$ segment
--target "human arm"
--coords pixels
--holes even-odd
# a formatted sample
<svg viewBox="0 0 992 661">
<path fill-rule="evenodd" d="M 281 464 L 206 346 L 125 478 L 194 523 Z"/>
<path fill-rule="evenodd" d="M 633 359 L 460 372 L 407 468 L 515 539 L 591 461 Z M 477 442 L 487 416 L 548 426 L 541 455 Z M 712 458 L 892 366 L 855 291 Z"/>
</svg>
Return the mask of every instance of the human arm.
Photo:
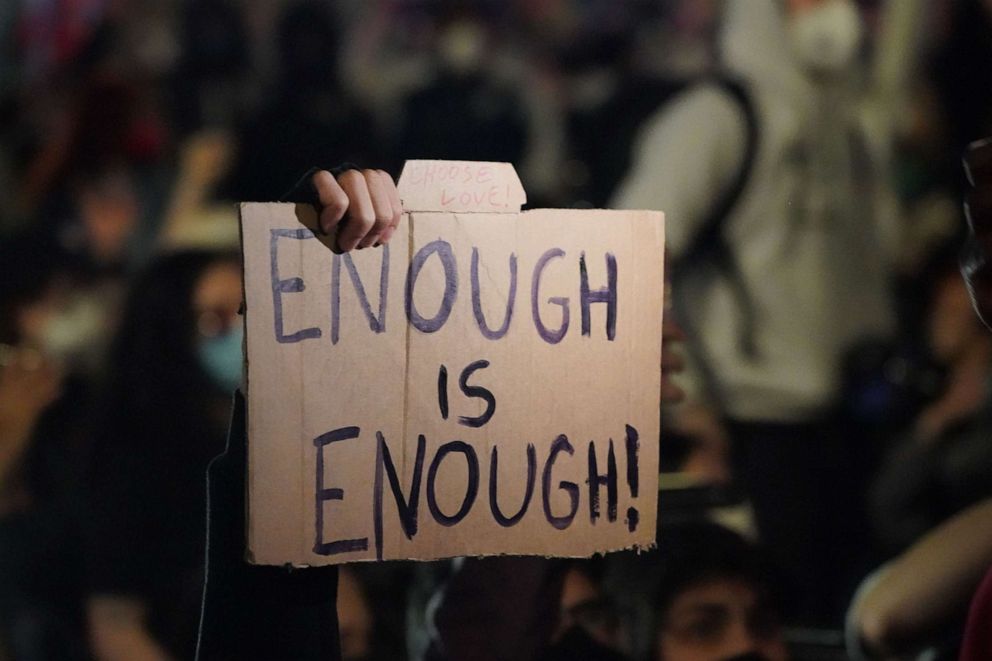
<svg viewBox="0 0 992 661">
<path fill-rule="evenodd" d="M 747 139 L 746 119 L 738 103 L 718 86 L 704 85 L 693 88 L 674 99 L 645 124 L 634 147 L 633 164 L 614 197 L 611 207 L 622 209 L 651 209 L 664 211 L 666 219 L 666 247 L 675 259 L 681 257 L 706 219 L 714 205 L 731 186 L 744 162 Z"/>
<path fill-rule="evenodd" d="M 302 661 L 332 661 L 340 657 L 336 612 L 337 567 L 296 568 L 252 565 L 245 560 L 245 488 L 247 451 L 245 399 L 239 391 L 235 397 L 226 451 L 214 459 L 208 469 L 207 566 L 196 659 L 203 661 L 290 658 Z"/>
<path fill-rule="evenodd" d="M 914 74 L 918 73 L 922 58 L 918 54 L 923 52 L 923 38 L 926 34 L 924 28 L 932 8 L 926 3 L 901 0 L 886 0 L 883 4 L 881 15 L 878 20 L 879 30 L 872 73 L 874 85 L 874 92 L 881 103 L 881 112 L 886 113 L 895 113 L 906 107 L 911 89 Z"/>
<path fill-rule="evenodd" d="M 400 220 L 402 213 L 402 206 L 396 186 L 391 176 L 381 169 L 361 169 L 349 164 L 330 170 L 314 168 L 307 172 L 284 197 L 283 201 L 312 204 L 317 209 L 319 229 L 326 234 L 336 233 L 338 249 L 343 252 L 384 244 L 390 239 Z"/>
<path fill-rule="evenodd" d="M 882 656 L 904 652 L 926 643 L 931 636 L 963 613 L 980 580 L 992 562 L 992 500 L 986 500 L 960 513 L 929 533 L 886 567 L 856 595 L 848 616 L 849 637 L 858 641 L 870 654 Z"/>
<path fill-rule="evenodd" d="M 9 508 L 15 498 L 14 474 L 30 442 L 35 425 L 43 412 L 61 393 L 62 373 L 58 367 L 46 359 L 36 350 L 0 345 L 0 513 Z"/>
<path fill-rule="evenodd" d="M 192 135 L 182 143 L 176 178 L 172 185 L 169 200 L 157 238 L 159 245 L 166 248 L 179 242 L 190 227 L 203 222 L 204 217 L 216 211 L 211 199 L 214 189 L 230 168 L 234 146 L 230 136 L 225 131 L 211 130 Z M 229 204 L 222 204 L 222 213 L 233 215 L 233 210 Z"/>
<path fill-rule="evenodd" d="M 150 635 L 145 624 L 146 608 L 141 600 L 125 596 L 111 595 L 92 596 L 87 602 L 86 610 L 89 635 L 93 654 L 97 661 L 167 661 L 171 658 Z"/>
</svg>

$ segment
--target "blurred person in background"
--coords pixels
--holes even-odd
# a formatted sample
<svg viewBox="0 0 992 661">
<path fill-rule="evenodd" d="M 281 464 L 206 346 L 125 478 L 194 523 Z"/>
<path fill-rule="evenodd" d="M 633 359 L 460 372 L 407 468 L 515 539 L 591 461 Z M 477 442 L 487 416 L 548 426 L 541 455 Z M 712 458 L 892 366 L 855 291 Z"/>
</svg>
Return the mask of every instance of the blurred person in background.
<svg viewBox="0 0 992 661">
<path fill-rule="evenodd" d="M 848 650 L 853 659 L 906 657 L 923 652 L 934 659 L 935 652 L 954 654 L 962 661 L 984 661 L 992 656 L 992 559 L 992 500 L 985 499 L 957 514 L 927 534 L 908 549 L 864 580 L 849 610 L 847 621 Z M 965 252 L 961 260 L 961 270 L 974 310 L 988 328 L 992 315 L 992 142 L 992 138 L 970 144 L 965 159 L 965 174 L 970 185 L 965 205 L 969 234 Z M 961 625 L 966 608 L 967 615 L 962 636 Z M 938 328 L 947 323 L 941 320 L 936 323 Z"/>
<path fill-rule="evenodd" d="M 65 212 L 55 218 L 55 234 L 59 243 L 75 256 L 81 268 L 79 275 L 84 277 L 89 288 L 119 303 L 122 298 L 125 282 L 139 260 L 134 252 L 139 234 L 144 231 L 142 224 L 144 210 L 136 172 L 125 163 L 81 169 L 68 176 Z"/>
<path fill-rule="evenodd" d="M 279 19 L 276 38 L 278 46 L 278 66 L 275 85 L 264 93 L 268 102 L 240 127 L 235 138 L 237 148 L 231 173 L 219 194 L 226 199 L 241 201 L 277 201 L 308 168 L 326 165 L 325 159 L 332 157 L 341 161 L 362 164 L 385 161 L 377 144 L 378 134 L 372 116 L 350 93 L 339 78 L 340 27 L 329 3 L 308 1 L 287 3 Z"/>
<path fill-rule="evenodd" d="M 660 550 L 657 562 L 662 572 L 654 602 L 657 624 L 654 660 L 659 661 L 692 661 L 698 659 L 761 659 L 767 661 L 783 661 L 790 657 L 781 632 L 782 605 L 775 601 L 777 588 L 762 553 L 735 533 L 714 524 L 699 523 L 673 529 L 665 537 L 668 548 Z"/>
<path fill-rule="evenodd" d="M 567 659 L 661 661 L 784 661 L 790 656 L 783 637 L 781 591 L 766 554 L 740 536 L 716 524 L 696 521 L 669 526 L 658 531 L 664 542 L 657 550 L 617 553 L 596 561 L 501 557 L 462 559 L 428 611 L 432 643 L 425 659 L 440 660 L 452 659 L 554 661 Z M 626 609 L 637 610 L 648 625 L 630 629 Z M 594 565 L 605 565 L 602 584 L 596 579 Z"/>
<path fill-rule="evenodd" d="M 110 358 L 110 371 L 89 479 L 84 544 L 87 574 L 87 611 L 92 649 L 98 659 L 135 659 L 192 658 L 202 591 L 204 547 L 205 473 L 208 461 L 223 449 L 232 392 L 241 379 L 242 324 L 238 315 L 242 292 L 240 263 L 233 247 L 230 251 L 181 250 L 159 257 L 137 278 L 130 292 Z"/>
<path fill-rule="evenodd" d="M 106 580 L 89 602 L 95 643 L 109 658 L 159 658 L 162 644 L 190 644 L 190 615 L 197 611 L 182 605 L 190 599 L 190 570 L 200 574 L 201 615 L 195 649 L 198 658 L 268 659 L 272 658 L 339 659 L 342 652 L 337 620 L 338 568 L 333 566 L 299 569 L 250 565 L 245 556 L 246 403 L 240 387 L 243 359 L 242 322 L 237 319 L 242 293 L 240 262 L 215 252 L 212 260 L 180 253 L 171 260 L 167 257 L 135 291 L 139 301 L 143 286 L 151 289 L 150 297 L 166 296 L 151 305 L 173 312 L 148 326 L 142 345 L 166 347 L 168 367 L 158 373 L 150 394 L 166 396 L 162 384 L 176 397 L 177 377 L 190 380 L 178 394 L 178 406 L 162 408 L 163 401 L 140 396 L 124 412 L 117 430 L 142 429 L 140 416 L 148 407 L 157 406 L 156 415 L 172 425 L 165 435 L 145 434 L 145 441 L 160 441 L 162 446 L 147 448 L 145 455 L 158 463 L 168 487 L 179 481 L 193 489 L 166 503 L 160 513 L 162 526 L 148 532 L 185 535 L 186 545 L 146 558 L 123 568 L 107 566 L 97 574 Z M 334 171 L 310 170 L 282 200 L 314 206 L 321 232 L 333 235 L 338 249 L 344 251 L 387 243 L 401 219 L 401 203 L 392 177 L 384 171 L 341 166 Z M 96 498 L 108 504 L 116 496 L 139 498 L 148 490 L 123 436 L 107 455 L 133 477 L 122 492 L 117 482 L 97 481 Z M 221 404 L 218 395 L 234 392 L 234 404 L 227 441 L 218 454 L 217 439 L 188 433 L 191 420 L 212 435 L 229 407 Z M 102 543 L 96 530 L 97 565 L 122 557 L 119 545 Z M 143 526 L 149 518 L 136 506 L 105 529 L 111 533 L 137 513 Z M 172 581 L 147 580 L 150 564 L 176 573 Z M 192 564 L 192 553 L 198 546 L 207 566 Z M 122 331 L 121 356 L 128 356 L 128 334 Z M 174 442 L 178 437 L 191 445 L 177 450 Z M 156 553 L 163 551 L 160 538 L 151 540 Z M 202 512 L 208 501 L 206 540 Z M 175 410 L 185 408 L 188 414 L 176 421 Z M 110 404 L 121 400 L 112 388 Z M 202 472 L 211 456 L 205 484 Z M 135 303 L 135 311 L 149 311 L 142 304 Z M 149 375 L 132 373 L 132 381 Z M 199 522 L 199 535 L 190 529 Z"/>
<path fill-rule="evenodd" d="M 566 41 L 556 59 L 561 68 L 562 88 L 556 100 L 564 106 L 567 152 L 562 174 L 567 204 L 574 206 L 605 207 L 630 166 L 632 147 L 641 126 L 667 101 L 693 81 L 707 75 L 712 67 L 712 33 L 718 11 L 710 0 L 677 0 L 663 3 L 608 2 L 588 3 L 579 29 Z"/>
<path fill-rule="evenodd" d="M 966 213 L 970 230 L 968 255 L 962 262 L 962 268 L 975 309 L 987 327 L 991 328 L 992 314 L 992 243 L 992 138 L 986 138 L 970 145 L 966 158 L 966 172 L 968 181 L 971 186 L 966 201 Z M 978 661 L 992 656 L 992 569 L 988 569 L 972 598 L 962 644 L 961 661 Z M 992 555 L 992 542 L 982 549 Z M 985 567 L 992 565 L 989 556 L 985 555 Z M 989 530 L 988 522 L 983 522 L 982 530 Z"/>
<path fill-rule="evenodd" d="M 895 201 L 886 179 L 893 115 L 907 75 L 919 9 L 918 3 L 888 2 L 871 69 L 865 66 L 862 19 L 853 0 L 729 0 L 720 37 L 723 72 L 718 80 L 696 86 L 672 101 L 646 125 L 635 149 L 635 164 L 613 201 L 616 208 L 654 208 L 666 211 L 668 248 L 673 252 L 676 311 L 687 332 L 694 366 L 701 376 L 700 396 L 724 418 L 731 440 L 735 473 L 752 501 L 761 538 L 788 571 L 802 600 L 790 616 L 807 624 L 838 624 L 866 551 L 862 507 L 862 447 L 836 423 L 832 411 L 840 396 L 840 360 L 852 344 L 867 337 L 890 335 L 895 323 L 890 288 L 897 248 Z"/>
<path fill-rule="evenodd" d="M 74 304 L 71 283 L 72 269 L 66 255 L 53 246 L 49 237 L 26 234 L 6 237 L 0 245 L 0 658 L 6 654 L 15 659 L 88 659 L 83 611 L 83 570 L 74 540 L 80 539 L 78 506 L 83 475 L 80 468 L 89 457 L 93 384 L 90 373 L 82 367 L 93 336 L 93 319 Z"/>
<path fill-rule="evenodd" d="M 402 159 L 411 158 L 520 162 L 527 144 L 526 117 L 521 109 L 521 99 L 513 89 L 500 83 L 493 75 L 492 54 L 497 45 L 497 36 L 481 15 L 461 8 L 439 18 L 435 42 L 433 79 L 423 88 L 411 94 L 403 102 L 403 123 L 398 139 L 398 153 Z"/>
<path fill-rule="evenodd" d="M 705 520 L 695 519 L 660 525 L 659 530 L 659 547 L 646 553 L 623 552 L 608 557 L 606 588 L 627 615 L 630 658 L 646 661 L 675 661 L 749 659 L 777 661 L 791 658 L 783 636 L 782 621 L 786 607 L 779 575 L 766 550 L 752 543 L 725 527 Z"/>
<path fill-rule="evenodd" d="M 902 551 L 932 528 L 968 506 L 992 495 L 989 477 L 992 472 L 992 399 L 989 388 L 992 371 L 992 337 L 974 314 L 965 283 L 960 276 L 957 257 L 945 253 L 929 271 L 931 302 L 926 327 L 929 350 L 944 377 L 936 395 L 911 419 L 909 428 L 891 443 L 889 454 L 872 484 L 869 502 L 873 530 L 882 552 L 888 555 Z"/>
<path fill-rule="evenodd" d="M 959 658 L 980 661 L 989 658 L 988 620 L 989 592 L 987 587 L 976 595 L 976 589 L 992 563 L 992 500 L 986 499 L 963 510 L 934 528 L 864 579 L 848 610 L 846 632 L 849 658 L 859 661 L 866 659 L 958 659 L 969 601 L 974 597 L 975 623 L 971 655 Z"/>
<path fill-rule="evenodd" d="M 232 128 L 242 121 L 246 98 L 245 83 L 250 63 L 249 42 L 243 12 L 234 4 L 225 0 L 208 0 L 194 3 L 185 3 L 182 14 L 178 61 L 173 76 L 172 84 L 175 123 L 180 134 L 185 135 L 203 129 Z"/>
<path fill-rule="evenodd" d="M 557 657 L 568 658 L 562 653 L 568 649 L 568 638 L 575 639 L 581 646 L 583 637 L 588 637 L 605 651 L 610 650 L 620 651 L 621 645 L 621 623 L 612 600 L 605 593 L 602 585 L 603 565 L 602 558 L 572 560 L 566 569 L 562 583 L 560 609 L 556 630 L 552 637 L 556 644 L 566 649 L 557 653 Z M 582 637 L 576 636 L 577 631 L 582 631 Z"/>
</svg>

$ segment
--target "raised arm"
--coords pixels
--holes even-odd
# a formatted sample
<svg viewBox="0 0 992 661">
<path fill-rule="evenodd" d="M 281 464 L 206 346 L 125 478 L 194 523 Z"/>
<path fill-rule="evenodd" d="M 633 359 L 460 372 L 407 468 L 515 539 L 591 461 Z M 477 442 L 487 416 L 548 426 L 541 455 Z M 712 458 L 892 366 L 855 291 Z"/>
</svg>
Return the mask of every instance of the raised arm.
<svg viewBox="0 0 992 661">
<path fill-rule="evenodd" d="M 636 143 L 632 165 L 610 206 L 620 209 L 648 209 L 664 211 L 666 218 L 666 246 L 676 260 L 682 255 L 722 194 L 731 186 L 744 161 L 747 138 L 746 118 L 735 100 L 717 86 L 706 86 L 694 88 L 674 99 L 646 123 Z"/>
</svg>

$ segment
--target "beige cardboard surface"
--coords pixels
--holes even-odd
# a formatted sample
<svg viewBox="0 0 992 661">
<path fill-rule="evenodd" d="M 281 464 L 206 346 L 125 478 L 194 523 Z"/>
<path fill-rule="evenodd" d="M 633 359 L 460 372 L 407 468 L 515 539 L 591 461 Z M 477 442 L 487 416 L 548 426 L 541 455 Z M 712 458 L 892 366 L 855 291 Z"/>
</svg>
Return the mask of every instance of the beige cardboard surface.
<svg viewBox="0 0 992 661">
<path fill-rule="evenodd" d="M 518 554 L 577 556 L 653 543 L 657 508 L 658 415 L 663 287 L 663 217 L 658 211 L 538 210 L 515 212 L 524 196 L 511 165 L 454 163 L 467 182 L 445 189 L 444 200 L 461 199 L 454 214 L 424 173 L 455 170 L 449 163 L 408 162 L 399 186 L 407 212 L 388 246 L 335 256 L 313 233 L 314 211 L 305 205 L 252 203 L 241 205 L 246 297 L 248 431 L 248 548 L 251 561 L 261 564 L 317 565 L 376 559 L 429 559 L 465 555 Z M 479 186 L 501 189 L 508 212 L 493 212 Z"/>
</svg>

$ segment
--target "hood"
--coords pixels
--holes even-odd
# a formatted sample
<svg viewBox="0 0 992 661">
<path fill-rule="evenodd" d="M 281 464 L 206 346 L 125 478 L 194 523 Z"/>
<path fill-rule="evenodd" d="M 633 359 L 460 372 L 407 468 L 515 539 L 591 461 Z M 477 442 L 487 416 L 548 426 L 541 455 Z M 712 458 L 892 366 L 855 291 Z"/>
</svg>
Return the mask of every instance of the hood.
<svg viewBox="0 0 992 661">
<path fill-rule="evenodd" d="M 721 62 L 725 70 L 756 85 L 805 99 L 813 86 L 801 70 L 789 46 L 784 13 L 779 0 L 724 0 L 723 14 L 718 39 Z"/>
</svg>

